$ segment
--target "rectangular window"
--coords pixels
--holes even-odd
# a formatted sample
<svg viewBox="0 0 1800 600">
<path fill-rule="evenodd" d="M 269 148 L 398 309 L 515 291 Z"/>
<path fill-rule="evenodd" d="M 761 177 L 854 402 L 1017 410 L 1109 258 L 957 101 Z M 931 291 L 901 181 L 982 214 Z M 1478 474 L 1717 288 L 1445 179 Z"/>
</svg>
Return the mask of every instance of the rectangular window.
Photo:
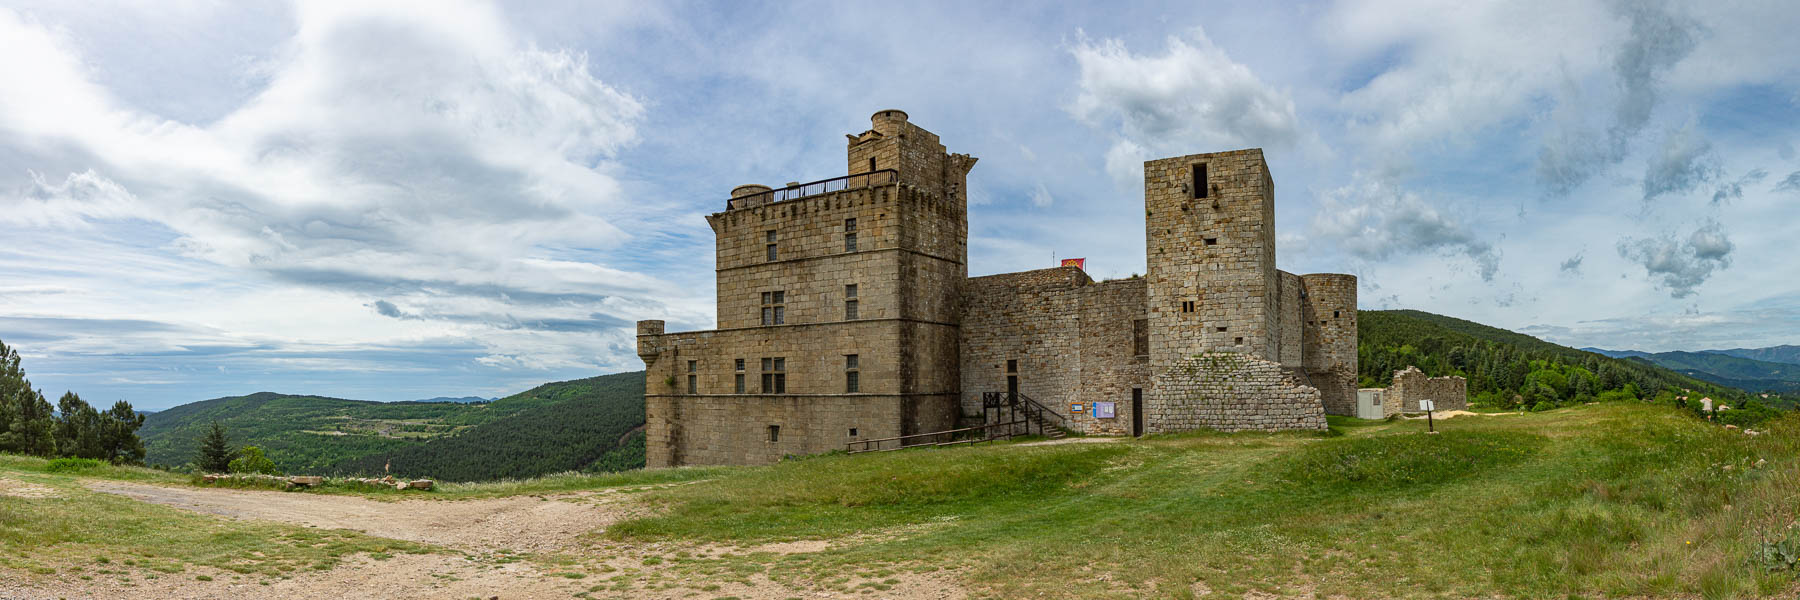
<svg viewBox="0 0 1800 600">
<path fill-rule="evenodd" d="M 845 219 L 844 252 L 853 252 L 857 251 L 857 239 L 856 218 Z"/>
<path fill-rule="evenodd" d="M 1228 328 L 1226 327 L 1216 327 L 1216 331 L 1219 332 L 1227 332 Z"/>
<path fill-rule="evenodd" d="M 762 292 L 761 324 L 765 326 L 785 324 L 785 291 L 774 291 L 772 292 Z"/>
<path fill-rule="evenodd" d="M 689 360 L 687 363 L 687 394 L 693 395 L 697 393 L 697 360 Z"/>
<path fill-rule="evenodd" d="M 1017 373 L 1017 359 L 1009 359 L 1007 362 L 1007 373 Z"/>
<path fill-rule="evenodd" d="M 858 437 L 858 428 L 849 428 L 849 437 Z"/>
<path fill-rule="evenodd" d="M 735 371 L 741 372 L 745 370 L 745 359 L 740 358 L 735 360 Z"/>
<path fill-rule="evenodd" d="M 859 319 L 859 311 L 858 288 L 857 284 L 849 284 L 845 286 L 844 320 L 855 320 Z"/>
<path fill-rule="evenodd" d="M 876 170 L 876 160 L 873 156 L 868 159 L 868 171 L 872 172 Z"/>
<path fill-rule="evenodd" d="M 768 425 L 768 442 L 779 442 L 780 432 L 780 425 Z"/>
<path fill-rule="evenodd" d="M 1205 164 L 1195 164 L 1192 168 L 1192 197 L 1196 199 L 1202 199 L 1207 197 L 1208 193 L 1208 185 L 1207 168 Z"/>
<path fill-rule="evenodd" d="M 1340 311 L 1338 311 L 1334 310 L 1333 313 L 1333 318 L 1341 318 Z"/>
<path fill-rule="evenodd" d="M 773 229 L 766 232 L 765 240 L 766 246 L 766 260 L 772 262 L 778 260 L 778 256 L 776 232 Z"/>
<path fill-rule="evenodd" d="M 859 356 L 855 354 L 845 355 L 846 381 L 845 393 L 859 393 Z"/>
<path fill-rule="evenodd" d="M 1133 320 L 1133 352 L 1135 356 L 1147 356 L 1149 347 L 1148 322 L 1146 319 Z"/>
<path fill-rule="evenodd" d="M 735 374 L 735 393 L 740 394 L 746 393 L 746 385 L 745 374 L 740 372 Z"/>
<path fill-rule="evenodd" d="M 687 363 L 687 373 L 697 373 L 697 360 L 688 360 Z"/>
<path fill-rule="evenodd" d="M 763 370 L 762 377 L 762 386 L 764 394 L 776 394 L 785 393 L 785 357 L 780 357 L 762 359 Z"/>
<path fill-rule="evenodd" d="M 1204 238 L 1204 244 L 1208 246 L 1217 246 L 1217 238 Z"/>
<path fill-rule="evenodd" d="M 1182 304 L 1181 311 L 1185 313 L 1191 313 L 1195 311 L 1196 307 L 1196 303 L 1193 301 L 1183 301 Z"/>
<path fill-rule="evenodd" d="M 1240 337 L 1236 337 L 1234 341 L 1235 346 L 1236 345 L 1242 345 L 1244 342 L 1244 338 Z"/>
</svg>

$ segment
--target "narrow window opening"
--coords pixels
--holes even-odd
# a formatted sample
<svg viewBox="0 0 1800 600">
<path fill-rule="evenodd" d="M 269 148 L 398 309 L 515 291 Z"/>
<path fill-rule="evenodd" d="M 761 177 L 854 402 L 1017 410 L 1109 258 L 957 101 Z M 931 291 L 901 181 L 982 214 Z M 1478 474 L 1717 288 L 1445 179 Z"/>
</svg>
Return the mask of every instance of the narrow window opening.
<svg viewBox="0 0 1800 600">
<path fill-rule="evenodd" d="M 686 382 L 687 394 L 692 395 L 697 394 L 697 360 L 689 360 L 687 363 L 687 373 Z"/>
<path fill-rule="evenodd" d="M 768 442 L 779 442 L 780 434 L 780 425 L 769 425 L 767 429 L 768 431 Z"/>
<path fill-rule="evenodd" d="M 859 436 L 857 428 L 849 428 L 849 437 L 855 437 Z"/>
<path fill-rule="evenodd" d="M 1216 327 L 1216 331 L 1219 332 L 1225 332 L 1229 329 L 1226 327 Z"/>
<path fill-rule="evenodd" d="M 766 232 L 765 240 L 766 246 L 766 260 L 772 262 L 778 260 L 777 237 L 776 231 L 770 230 Z"/>
<path fill-rule="evenodd" d="M 1133 321 L 1133 350 L 1135 356 L 1147 356 L 1149 347 L 1148 332 L 1148 320 L 1144 319 L 1138 319 Z"/>
<path fill-rule="evenodd" d="M 845 220 L 844 249 L 845 252 L 855 252 L 858 248 L 857 236 L 856 219 L 851 218 Z"/>
<path fill-rule="evenodd" d="M 746 374 L 744 373 L 746 365 L 745 359 L 739 358 L 735 360 L 734 390 L 736 394 L 742 394 L 746 393 Z"/>
<path fill-rule="evenodd" d="M 1017 373 L 1017 359 L 1009 359 L 1007 362 L 1007 373 Z"/>
<path fill-rule="evenodd" d="M 845 288 L 844 316 L 845 320 L 857 320 L 859 317 L 859 311 L 858 288 L 857 284 L 847 284 Z"/>
<path fill-rule="evenodd" d="M 845 393 L 859 393 L 860 389 L 859 382 L 859 356 L 855 354 L 845 355 L 846 381 Z"/>
<path fill-rule="evenodd" d="M 1192 197 L 1196 199 L 1202 199 L 1207 197 L 1208 193 L 1208 187 L 1207 166 L 1204 164 L 1195 164 L 1192 168 L 1192 188 L 1193 192 Z"/>
<path fill-rule="evenodd" d="M 1333 310 L 1333 318 L 1340 318 L 1340 311 Z"/>
<path fill-rule="evenodd" d="M 1182 301 L 1181 311 L 1185 313 L 1190 313 L 1195 312 L 1196 308 L 1196 303 L 1193 301 Z"/>
<path fill-rule="evenodd" d="M 873 156 L 868 159 L 868 171 L 872 172 L 876 170 L 876 160 Z"/>
<path fill-rule="evenodd" d="M 1244 338 L 1240 337 L 1236 337 L 1234 341 L 1234 345 L 1242 345 L 1244 342 Z"/>
<path fill-rule="evenodd" d="M 1204 244 L 1208 246 L 1217 246 L 1217 238 L 1204 238 Z"/>
</svg>

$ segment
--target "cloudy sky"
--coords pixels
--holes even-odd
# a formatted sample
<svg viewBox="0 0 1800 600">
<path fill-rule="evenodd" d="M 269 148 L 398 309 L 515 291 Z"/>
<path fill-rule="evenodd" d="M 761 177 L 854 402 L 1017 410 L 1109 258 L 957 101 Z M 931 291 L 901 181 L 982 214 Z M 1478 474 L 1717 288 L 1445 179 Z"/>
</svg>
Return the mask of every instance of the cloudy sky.
<svg viewBox="0 0 1800 600">
<path fill-rule="evenodd" d="M 375 3 L 137 2 L 120 5 L 0 0 L 0 340 L 19 349 L 38 387 L 149 408 L 264 390 L 377 400 L 508 394 L 548 381 L 643 368 L 634 353 L 633 320 L 668 319 L 671 330 L 712 327 L 712 239 L 704 221 L 736 184 L 815 180 L 843 174 L 843 134 L 864 131 L 874 110 L 900 107 L 956 151 L 982 158 L 971 180 L 971 275 L 1049 267 L 1053 257 L 1085 256 L 1096 278 L 1144 271 L 1140 162 L 1151 157 L 1262 146 L 1276 178 L 1280 264 L 1286 271 L 1357 273 L 1363 309 L 1416 308 L 1531 333 L 1563 344 L 1658 351 L 1800 343 L 1800 35 L 1800 12 L 1789 2 L 1536 1 L 1099 4 L 1053 7 L 964 1 L 902 8 L 876 3 Z"/>
</svg>

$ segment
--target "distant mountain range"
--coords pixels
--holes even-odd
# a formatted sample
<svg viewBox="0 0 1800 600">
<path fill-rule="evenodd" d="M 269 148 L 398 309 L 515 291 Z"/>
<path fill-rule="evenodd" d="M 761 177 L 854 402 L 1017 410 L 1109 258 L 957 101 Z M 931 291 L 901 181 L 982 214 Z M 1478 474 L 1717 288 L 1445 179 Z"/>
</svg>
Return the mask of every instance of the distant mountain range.
<svg viewBox="0 0 1800 600">
<path fill-rule="evenodd" d="M 1652 353 L 1633 350 L 1609 350 L 1589 347 L 1583 350 L 1615 358 L 1623 358 L 1640 361 L 1659 366 L 1711 382 L 1754 392 L 1770 392 L 1793 393 L 1800 392 L 1800 346 L 1784 345 L 1774 347 L 1751 349 L 1708 350 L 1696 352 L 1679 351 Z"/>
<path fill-rule="evenodd" d="M 488 403 L 496 400 L 499 398 L 486 398 L 474 396 L 468 396 L 464 397 L 438 397 L 427 399 L 409 401 L 416 403 L 447 403 L 470 404 Z"/>
</svg>

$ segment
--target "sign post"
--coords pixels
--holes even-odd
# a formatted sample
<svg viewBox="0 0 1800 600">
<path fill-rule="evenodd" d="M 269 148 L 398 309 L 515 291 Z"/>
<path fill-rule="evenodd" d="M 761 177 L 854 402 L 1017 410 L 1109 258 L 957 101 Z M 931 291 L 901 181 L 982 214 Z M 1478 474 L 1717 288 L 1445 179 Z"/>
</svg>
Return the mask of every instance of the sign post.
<svg viewBox="0 0 1800 600">
<path fill-rule="evenodd" d="M 1428 433 L 1435 433 L 1433 414 L 1435 406 L 1433 400 L 1420 400 L 1420 407 L 1427 412 L 1428 420 Z"/>
</svg>

